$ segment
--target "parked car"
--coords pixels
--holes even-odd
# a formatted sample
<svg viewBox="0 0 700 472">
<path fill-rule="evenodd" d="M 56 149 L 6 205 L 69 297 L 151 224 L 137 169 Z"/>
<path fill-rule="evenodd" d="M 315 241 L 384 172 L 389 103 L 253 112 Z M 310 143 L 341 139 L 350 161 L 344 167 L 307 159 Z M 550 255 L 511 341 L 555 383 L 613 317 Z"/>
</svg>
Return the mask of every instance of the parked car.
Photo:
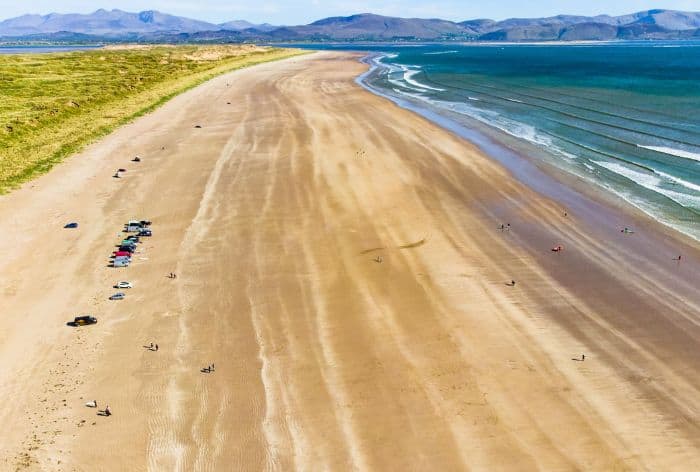
<svg viewBox="0 0 700 472">
<path fill-rule="evenodd" d="M 135 235 L 130 235 L 124 240 L 132 241 L 139 244 L 140 240 L 139 236 Z"/>
<path fill-rule="evenodd" d="M 113 261 L 113 267 L 128 267 L 130 263 L 130 259 L 127 258 L 123 259 L 118 258 Z"/>
<path fill-rule="evenodd" d="M 116 251 L 113 253 L 115 258 L 120 257 L 130 257 L 131 255 L 131 253 L 127 251 Z"/>
<path fill-rule="evenodd" d="M 78 223 L 76 222 L 70 222 L 64 226 L 64 228 L 69 229 L 73 229 L 78 228 Z"/>
<path fill-rule="evenodd" d="M 142 226 L 143 227 L 147 227 L 151 225 L 153 223 L 149 220 L 141 220 L 140 222 Z"/>
<path fill-rule="evenodd" d="M 125 294 L 122 292 L 118 292 L 109 297 L 109 300 L 122 300 L 125 298 Z"/>
<path fill-rule="evenodd" d="M 135 247 L 131 246 L 120 246 L 118 249 L 118 251 L 125 251 L 131 253 L 132 255 L 134 251 L 135 253 Z"/>
<path fill-rule="evenodd" d="M 139 231 L 138 236 L 143 237 L 148 237 L 152 236 L 152 231 L 149 229 L 141 229 L 143 230 Z"/>
<path fill-rule="evenodd" d="M 89 325 L 97 323 L 97 318 L 94 317 L 90 315 L 83 315 L 81 316 L 75 317 L 73 321 L 68 323 L 68 325 L 77 327 L 78 326 L 82 326 Z"/>
<path fill-rule="evenodd" d="M 135 241 L 127 239 L 123 240 L 122 240 L 120 244 L 122 246 L 129 246 L 136 247 L 137 243 Z"/>
<path fill-rule="evenodd" d="M 144 228 L 143 227 L 142 223 L 140 221 L 132 220 L 125 225 L 125 231 L 128 232 L 137 232 Z"/>
<path fill-rule="evenodd" d="M 114 286 L 114 288 L 123 289 L 128 289 L 133 288 L 133 286 L 130 282 L 126 281 L 121 281 Z"/>
</svg>

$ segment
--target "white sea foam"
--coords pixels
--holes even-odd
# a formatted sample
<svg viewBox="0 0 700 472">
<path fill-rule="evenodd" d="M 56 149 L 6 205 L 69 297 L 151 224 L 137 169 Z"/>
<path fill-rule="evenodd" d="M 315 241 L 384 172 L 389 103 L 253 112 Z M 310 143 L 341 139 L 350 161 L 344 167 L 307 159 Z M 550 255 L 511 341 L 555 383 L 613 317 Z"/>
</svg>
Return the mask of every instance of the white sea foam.
<svg viewBox="0 0 700 472">
<path fill-rule="evenodd" d="M 480 101 L 480 99 L 476 97 L 468 96 L 468 100 L 475 101 Z"/>
<path fill-rule="evenodd" d="M 446 90 L 442 89 L 433 87 L 420 83 L 412 78 L 421 71 L 417 70 L 407 70 L 404 74 L 404 80 L 408 83 L 416 87 L 424 89 L 438 91 L 443 92 Z"/>
<path fill-rule="evenodd" d="M 658 146 L 649 146 L 637 144 L 638 147 L 647 149 L 666 154 L 684 158 L 693 160 L 700 161 L 700 153 L 695 153 L 683 150 L 666 147 Z"/>
<path fill-rule="evenodd" d="M 688 189 L 691 189 L 700 192 L 700 185 L 690 182 L 686 180 L 660 171 L 656 171 L 656 173 L 663 177 L 676 183 Z"/>
<path fill-rule="evenodd" d="M 548 147 L 553 151 L 551 139 L 539 133 L 535 127 L 530 125 L 506 118 L 492 110 L 483 110 L 464 103 L 449 102 L 433 100 L 432 103 L 442 108 L 448 108 L 458 113 L 466 115 L 490 126 L 495 127 L 503 131 L 512 136 L 523 139 L 535 144 Z"/>
<path fill-rule="evenodd" d="M 456 50 L 451 50 L 449 51 L 444 51 L 432 52 L 424 53 L 424 55 L 440 55 L 458 53 L 458 51 Z"/>
<path fill-rule="evenodd" d="M 664 187 L 664 183 L 668 184 L 669 179 L 659 174 L 647 171 L 637 170 L 623 164 L 614 162 L 598 161 L 594 161 L 594 163 L 610 171 L 620 175 L 639 185 L 659 194 L 663 195 L 681 205 L 687 207 L 700 209 L 700 196 L 693 195 L 668 189 Z"/>
<path fill-rule="evenodd" d="M 421 94 L 417 94 L 406 92 L 405 90 L 401 90 L 397 89 L 394 88 L 393 90 L 398 93 L 404 96 L 406 96 L 419 100 L 424 100 L 425 96 Z"/>
<path fill-rule="evenodd" d="M 515 99 L 509 98 L 503 98 L 506 100 L 511 102 L 520 103 L 524 103 L 523 101 Z"/>
</svg>

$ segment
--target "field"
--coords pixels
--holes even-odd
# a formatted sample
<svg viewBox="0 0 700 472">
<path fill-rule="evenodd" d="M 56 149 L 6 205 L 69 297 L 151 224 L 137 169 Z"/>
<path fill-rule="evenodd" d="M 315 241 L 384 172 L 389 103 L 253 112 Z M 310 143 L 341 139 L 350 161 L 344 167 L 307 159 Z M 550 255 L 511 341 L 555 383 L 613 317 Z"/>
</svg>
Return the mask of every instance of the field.
<svg viewBox="0 0 700 472">
<path fill-rule="evenodd" d="M 37 175 L 46 172 L 54 165 L 96 139 L 109 133 L 117 126 L 151 110 L 176 95 L 224 72 L 301 53 L 300 51 L 247 46 L 118 47 L 87 51 L 48 54 L 0 55 L 0 193 L 4 193 Z"/>
</svg>

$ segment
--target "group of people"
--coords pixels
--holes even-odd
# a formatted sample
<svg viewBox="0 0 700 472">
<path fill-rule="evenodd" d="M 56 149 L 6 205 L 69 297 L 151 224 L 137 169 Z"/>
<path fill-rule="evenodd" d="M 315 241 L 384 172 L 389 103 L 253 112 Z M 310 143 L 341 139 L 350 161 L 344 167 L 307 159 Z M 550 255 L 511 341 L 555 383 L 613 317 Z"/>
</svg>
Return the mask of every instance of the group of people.
<svg viewBox="0 0 700 472">
<path fill-rule="evenodd" d="M 178 277 L 177 276 L 175 273 L 172 272 L 168 274 L 168 278 L 174 279 Z"/>
<path fill-rule="evenodd" d="M 158 344 L 155 344 L 151 342 L 150 345 L 149 350 L 154 351 L 158 351 L 159 349 L 159 348 Z"/>
<path fill-rule="evenodd" d="M 209 373 L 215 371 L 215 366 L 213 362 L 212 364 L 202 369 L 202 373 L 203 372 Z"/>
<path fill-rule="evenodd" d="M 98 414 L 100 414 L 104 416 L 111 416 L 111 410 L 109 406 L 110 405 L 106 405 L 104 410 L 98 412 Z M 97 408 L 98 404 L 96 400 L 93 400 L 93 401 L 86 403 L 86 406 L 92 408 Z"/>
</svg>

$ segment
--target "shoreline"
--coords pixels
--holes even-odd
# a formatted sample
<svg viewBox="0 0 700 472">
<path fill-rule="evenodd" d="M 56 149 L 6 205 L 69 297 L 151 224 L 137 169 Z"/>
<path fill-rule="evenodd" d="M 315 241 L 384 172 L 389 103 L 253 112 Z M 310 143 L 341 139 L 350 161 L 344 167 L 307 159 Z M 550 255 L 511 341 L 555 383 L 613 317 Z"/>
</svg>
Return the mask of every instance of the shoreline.
<svg viewBox="0 0 700 472">
<path fill-rule="evenodd" d="M 0 301 L 7 314 L 0 323 L 0 363 L 14 368 L 0 373 L 0 390 L 8 400 L 0 411 L 5 427 L 0 443 L 8 467 L 124 470 L 259 469 L 484 469 L 522 467 L 533 469 L 692 469 L 700 460 L 698 433 L 700 296 L 691 284 L 698 275 L 699 254 L 692 252 L 679 264 L 663 263 L 663 250 L 645 230 L 629 239 L 615 230 L 610 211 L 589 220 L 584 206 L 563 218 L 560 204 L 520 183 L 507 168 L 458 135 L 359 87 L 355 80 L 364 68 L 355 55 L 323 52 L 237 71 L 212 79 L 120 129 L 35 181 L 0 199 L 0 220 L 9 244 L 0 248 Z M 154 235 L 141 245 L 134 266 L 117 270 L 103 267 L 122 223 L 135 217 L 153 220 Z M 64 322 L 82 312 L 97 314 L 99 324 L 71 331 Z M 106 301 L 117 279 L 134 282 L 124 301 Z M 96 417 L 83 404 L 94 399 L 111 406 L 111 418 Z M 129 168 L 123 180 L 111 179 L 111 170 L 123 164 Z M 61 230 L 66 219 L 81 221 L 78 231 Z M 214 362 L 217 372 L 204 375 L 199 369 Z M 552 244 L 566 244 L 563 253 L 551 253 Z M 151 341 L 161 346 L 157 353 L 144 348 Z M 127 161 L 136 153 L 144 159 L 137 165 Z"/>
<path fill-rule="evenodd" d="M 569 208 L 578 203 L 577 194 L 606 207 L 619 214 L 630 216 L 636 222 L 645 222 L 644 227 L 652 222 L 660 227 L 659 232 L 679 240 L 685 246 L 700 250 L 700 233 L 696 236 L 689 234 L 673 224 L 665 221 L 632 202 L 628 197 L 607 188 L 598 182 L 584 179 L 549 162 L 533 159 L 530 154 L 538 151 L 532 145 L 493 127 L 472 118 L 442 109 L 436 111 L 426 103 L 405 97 L 397 97 L 365 83 L 365 79 L 378 67 L 371 60 L 381 54 L 375 53 L 363 56 L 361 61 L 371 68 L 357 78 L 358 85 L 373 93 L 390 101 L 396 105 L 419 115 L 448 131 L 474 144 L 486 154 L 494 158 L 524 184 L 549 197 L 562 200 Z M 530 152 L 523 152 L 526 147 Z"/>
</svg>

